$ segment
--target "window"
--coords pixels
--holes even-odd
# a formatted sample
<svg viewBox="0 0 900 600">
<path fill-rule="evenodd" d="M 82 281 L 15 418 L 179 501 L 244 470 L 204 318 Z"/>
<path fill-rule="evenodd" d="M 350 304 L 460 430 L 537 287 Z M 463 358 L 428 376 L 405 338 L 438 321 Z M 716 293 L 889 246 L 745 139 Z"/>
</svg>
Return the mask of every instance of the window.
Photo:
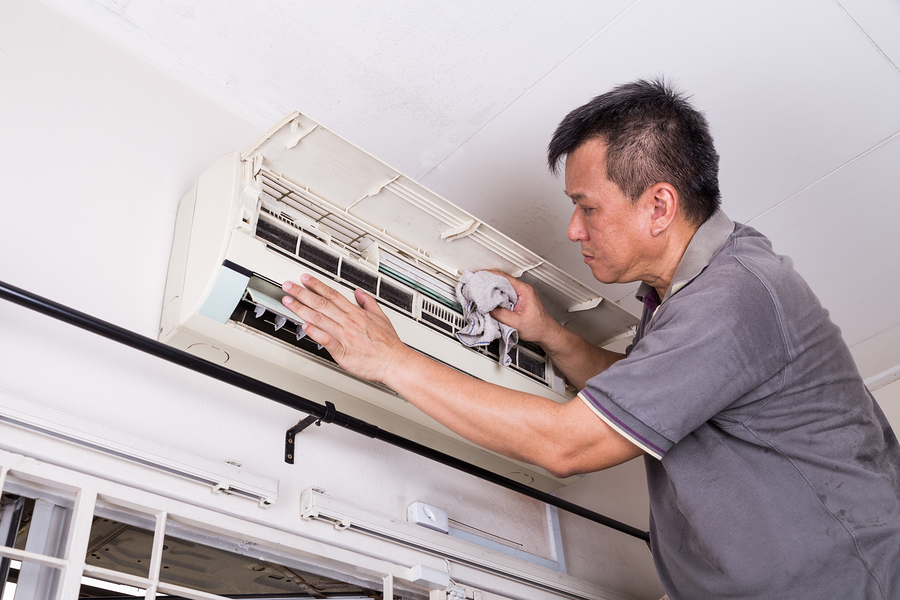
<svg viewBox="0 0 900 600">
<path fill-rule="evenodd" d="M 48 489 L 45 479 L 39 484 L 30 484 L 28 474 L 2 467 L 0 482 L 3 491 L 0 506 L 0 588 L 3 600 L 62 600 L 108 596 L 153 598 L 164 594 L 199 600 L 225 599 L 230 597 L 335 598 L 346 600 L 383 597 L 380 587 L 342 581 L 289 557 L 280 556 L 257 545 L 242 543 L 187 523 L 197 517 L 151 510 L 161 499 L 152 494 L 81 476 L 87 483 L 120 489 L 128 498 L 118 499 L 106 492 L 101 495 L 90 485 L 74 490 L 62 481 L 58 489 Z M 221 515 L 192 506 L 191 511 L 201 510 L 208 522 L 222 523 Z M 63 474 L 72 473 L 46 464 L 41 468 Z M 137 496 L 148 506 L 147 510 L 134 508 Z M 255 526 L 257 536 L 267 528 Z M 0 459 L 10 454 L 0 451 Z"/>
</svg>

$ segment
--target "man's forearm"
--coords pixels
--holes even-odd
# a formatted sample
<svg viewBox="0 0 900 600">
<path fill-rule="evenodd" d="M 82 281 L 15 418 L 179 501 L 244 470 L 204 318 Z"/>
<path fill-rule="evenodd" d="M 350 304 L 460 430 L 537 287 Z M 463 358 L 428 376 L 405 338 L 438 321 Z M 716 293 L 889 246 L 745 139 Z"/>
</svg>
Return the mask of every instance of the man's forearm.
<svg viewBox="0 0 900 600">
<path fill-rule="evenodd" d="M 550 342 L 543 343 L 542 347 L 548 355 L 556 368 L 563 372 L 568 380 L 578 389 L 584 388 L 587 380 L 605 370 L 619 360 L 623 359 L 625 355 L 606 350 L 592 344 L 579 335 L 561 326 L 557 336 Z"/>
<path fill-rule="evenodd" d="M 509 457 L 540 466 L 556 476 L 564 477 L 576 473 L 583 473 L 608 467 L 639 455 L 641 450 L 613 431 L 578 400 L 560 404 L 546 398 L 504 388 L 473 378 L 437 362 L 407 347 L 405 352 L 397 353 L 397 362 L 388 368 L 383 382 L 425 413 L 455 432 L 476 444 Z"/>
</svg>

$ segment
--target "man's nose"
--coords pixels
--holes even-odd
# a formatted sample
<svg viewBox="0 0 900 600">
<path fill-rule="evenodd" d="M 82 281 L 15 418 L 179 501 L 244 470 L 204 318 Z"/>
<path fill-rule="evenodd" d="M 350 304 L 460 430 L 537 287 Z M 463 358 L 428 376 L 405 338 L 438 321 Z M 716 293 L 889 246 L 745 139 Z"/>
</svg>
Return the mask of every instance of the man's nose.
<svg viewBox="0 0 900 600">
<path fill-rule="evenodd" d="M 586 239 L 585 233 L 582 220 L 581 211 L 576 207 L 571 218 L 567 231 L 568 239 L 573 242 L 578 242 Z"/>
</svg>

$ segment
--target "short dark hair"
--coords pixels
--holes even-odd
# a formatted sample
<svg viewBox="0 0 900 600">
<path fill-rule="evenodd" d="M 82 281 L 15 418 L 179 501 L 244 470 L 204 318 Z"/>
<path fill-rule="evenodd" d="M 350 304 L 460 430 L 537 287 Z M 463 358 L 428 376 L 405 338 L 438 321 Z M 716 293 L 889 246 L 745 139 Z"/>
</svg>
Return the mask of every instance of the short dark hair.
<svg viewBox="0 0 900 600">
<path fill-rule="evenodd" d="M 634 201 L 650 186 L 662 182 L 670 183 L 678 191 L 684 216 L 693 224 L 699 225 L 706 221 L 721 204 L 718 183 L 718 158 L 706 118 L 688 103 L 686 97 L 675 91 L 662 79 L 649 81 L 641 80 L 619 86 L 569 113 L 558 126 L 548 147 L 548 164 L 554 174 L 558 173 L 560 160 L 589 140 L 599 138 L 607 145 L 607 177 Z"/>
</svg>

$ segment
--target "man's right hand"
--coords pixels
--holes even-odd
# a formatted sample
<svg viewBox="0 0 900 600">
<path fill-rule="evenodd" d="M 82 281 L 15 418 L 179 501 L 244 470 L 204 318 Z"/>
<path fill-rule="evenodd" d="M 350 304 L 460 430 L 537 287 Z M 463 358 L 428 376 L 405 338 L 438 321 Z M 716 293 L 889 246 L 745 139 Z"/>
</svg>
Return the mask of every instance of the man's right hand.
<svg viewBox="0 0 900 600">
<path fill-rule="evenodd" d="M 513 310 L 499 307 L 491 311 L 490 315 L 500 322 L 516 329 L 520 339 L 548 346 L 552 346 L 554 340 L 558 338 L 563 328 L 546 310 L 543 304 L 532 286 L 523 282 L 500 270 L 492 269 L 488 271 L 508 279 L 516 292 L 518 298 Z"/>
<path fill-rule="evenodd" d="M 491 316 L 506 325 L 517 329 L 520 339 L 538 343 L 550 357 L 554 364 L 576 388 L 582 389 L 587 380 L 608 368 L 617 361 L 623 359 L 624 355 L 611 352 L 592 344 L 576 333 L 560 325 L 546 310 L 532 286 L 518 280 L 499 270 L 490 271 L 509 279 L 519 298 L 513 310 L 498 308 L 490 312 Z"/>
</svg>

